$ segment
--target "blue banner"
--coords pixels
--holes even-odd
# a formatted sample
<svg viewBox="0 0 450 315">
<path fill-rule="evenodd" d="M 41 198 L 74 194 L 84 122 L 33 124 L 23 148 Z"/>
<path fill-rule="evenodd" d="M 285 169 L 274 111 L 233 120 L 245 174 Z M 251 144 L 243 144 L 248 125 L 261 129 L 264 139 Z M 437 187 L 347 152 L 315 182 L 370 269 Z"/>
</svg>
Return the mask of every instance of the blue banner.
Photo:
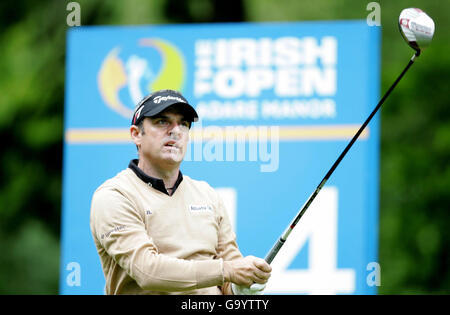
<svg viewBox="0 0 450 315">
<path fill-rule="evenodd" d="M 89 227 L 90 202 L 93 193 L 99 185 L 122 170 L 137 153 L 128 133 L 134 106 L 151 91 L 168 88 L 178 90 L 195 106 L 200 118 L 191 130 L 189 150 L 181 167 L 182 172 L 195 179 L 205 180 L 218 190 L 226 204 L 236 232 L 239 246 L 243 254 L 263 257 L 288 225 L 374 107 L 379 98 L 380 28 L 368 26 L 365 21 L 335 21 L 329 22 L 200 24 L 127 27 L 76 27 L 68 31 L 65 119 L 60 290 L 61 294 L 102 294 L 105 281 Z M 379 130 L 379 120 L 376 115 L 301 220 L 272 264 L 273 272 L 266 290 L 266 294 L 374 294 L 379 283 L 379 266 L 377 262 Z"/>
</svg>

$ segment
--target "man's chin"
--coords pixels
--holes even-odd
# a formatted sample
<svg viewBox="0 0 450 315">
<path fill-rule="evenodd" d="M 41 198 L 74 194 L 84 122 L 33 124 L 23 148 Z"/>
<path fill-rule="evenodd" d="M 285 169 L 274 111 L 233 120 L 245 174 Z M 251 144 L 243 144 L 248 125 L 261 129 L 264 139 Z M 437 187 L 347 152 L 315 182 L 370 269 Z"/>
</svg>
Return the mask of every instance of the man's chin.
<svg viewBox="0 0 450 315">
<path fill-rule="evenodd" d="M 168 154 L 163 156 L 163 161 L 168 165 L 179 166 L 183 160 L 183 156 L 171 154 Z"/>
</svg>

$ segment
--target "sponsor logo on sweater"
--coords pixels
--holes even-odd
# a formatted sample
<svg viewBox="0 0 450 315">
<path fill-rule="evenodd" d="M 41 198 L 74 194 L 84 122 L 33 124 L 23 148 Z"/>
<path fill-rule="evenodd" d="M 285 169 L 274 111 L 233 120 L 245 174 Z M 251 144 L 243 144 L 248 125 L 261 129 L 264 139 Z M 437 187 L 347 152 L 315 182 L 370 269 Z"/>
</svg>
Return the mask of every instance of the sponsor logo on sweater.
<svg viewBox="0 0 450 315">
<path fill-rule="evenodd" d="M 125 230 L 126 226 L 124 225 L 120 225 L 115 227 L 109 231 L 103 234 L 101 234 L 101 239 L 108 238 L 109 238 L 111 234 L 115 232 L 119 232 Z"/>
<path fill-rule="evenodd" d="M 209 205 L 190 205 L 189 208 L 190 211 L 212 211 L 212 207 Z"/>
</svg>

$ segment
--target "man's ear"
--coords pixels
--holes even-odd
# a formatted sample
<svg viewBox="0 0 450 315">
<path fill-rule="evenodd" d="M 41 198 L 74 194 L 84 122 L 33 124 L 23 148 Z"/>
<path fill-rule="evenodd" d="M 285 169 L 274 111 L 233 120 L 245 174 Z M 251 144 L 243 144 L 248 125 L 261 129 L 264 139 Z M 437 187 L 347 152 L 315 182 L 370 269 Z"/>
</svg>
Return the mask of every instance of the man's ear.
<svg viewBox="0 0 450 315">
<path fill-rule="evenodd" d="M 142 134 L 140 130 L 136 125 L 132 125 L 130 128 L 130 134 L 133 141 L 136 145 L 138 147 L 140 147 L 142 139 Z"/>
</svg>

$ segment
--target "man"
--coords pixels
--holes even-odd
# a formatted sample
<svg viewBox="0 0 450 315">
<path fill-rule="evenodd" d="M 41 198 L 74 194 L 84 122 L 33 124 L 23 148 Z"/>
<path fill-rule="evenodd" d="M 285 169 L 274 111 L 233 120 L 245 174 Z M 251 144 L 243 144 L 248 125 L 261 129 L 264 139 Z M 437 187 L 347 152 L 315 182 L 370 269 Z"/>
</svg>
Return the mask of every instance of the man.
<svg viewBox="0 0 450 315">
<path fill-rule="evenodd" d="M 179 92 L 171 90 L 161 90 L 149 95 L 140 102 L 136 108 L 130 129 L 131 138 L 137 147 L 139 159 L 130 161 L 129 167 L 101 185 L 94 193 L 91 208 L 91 230 L 101 261 L 106 281 L 105 292 L 109 294 L 261 294 L 270 275 L 271 267 L 262 259 L 251 256 L 243 257 L 239 250 L 223 203 L 217 192 L 205 182 L 194 180 L 180 172 L 180 165 L 186 152 L 191 124 L 199 119 L 196 111 Z"/>
</svg>

